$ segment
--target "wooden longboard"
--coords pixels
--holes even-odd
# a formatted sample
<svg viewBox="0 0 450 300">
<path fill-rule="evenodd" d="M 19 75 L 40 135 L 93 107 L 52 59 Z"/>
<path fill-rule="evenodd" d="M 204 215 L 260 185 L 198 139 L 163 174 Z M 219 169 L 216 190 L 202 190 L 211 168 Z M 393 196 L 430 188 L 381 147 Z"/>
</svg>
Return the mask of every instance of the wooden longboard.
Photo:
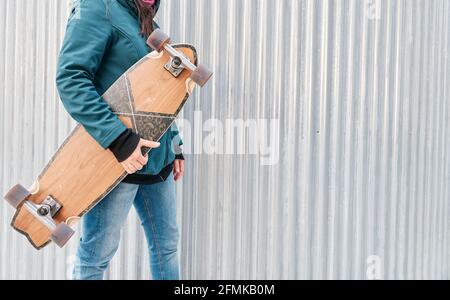
<svg viewBox="0 0 450 300">
<path fill-rule="evenodd" d="M 127 174 L 111 152 L 100 147 L 92 137 L 79 124 L 66 140 L 40 175 L 30 191 L 31 195 L 27 197 L 27 201 L 37 204 L 41 204 L 49 195 L 62 206 L 53 218 L 56 224 L 64 223 L 71 225 L 97 204 L 123 180 Z M 170 56 L 165 50 L 160 53 L 154 51 L 142 59 L 116 81 L 103 97 L 110 106 L 112 110 L 126 126 L 147 140 L 159 141 L 171 126 L 180 111 L 193 91 L 195 84 L 190 78 L 192 71 L 185 69 L 177 79 L 163 67 L 170 60 Z M 51 241 L 52 235 L 51 230 L 22 204 L 18 206 L 12 222 L 13 228 L 25 235 L 35 248 L 40 249 L 44 247 Z M 197 53 L 193 46 L 185 44 L 172 45 L 178 51 L 183 54 L 197 67 Z"/>
</svg>

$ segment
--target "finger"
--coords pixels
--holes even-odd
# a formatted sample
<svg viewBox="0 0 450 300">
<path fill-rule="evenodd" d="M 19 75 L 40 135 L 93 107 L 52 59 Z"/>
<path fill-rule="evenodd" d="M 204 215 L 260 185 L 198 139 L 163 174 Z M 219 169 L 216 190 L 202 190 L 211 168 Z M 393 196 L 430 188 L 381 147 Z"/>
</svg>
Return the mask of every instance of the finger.
<svg viewBox="0 0 450 300">
<path fill-rule="evenodd" d="M 129 171 L 127 171 L 129 174 L 133 174 L 137 171 L 136 170 L 133 164 L 129 162 L 127 162 L 127 170 Z"/>
<path fill-rule="evenodd" d="M 136 173 L 138 170 L 142 170 L 143 166 L 137 161 L 135 161 L 131 162 L 131 163 L 133 167 L 133 171 L 134 169 Z"/>
<path fill-rule="evenodd" d="M 132 167 L 131 168 L 131 174 L 134 174 L 140 170 L 136 167 L 134 166 Z"/>
<path fill-rule="evenodd" d="M 146 166 L 148 163 L 148 159 L 149 161 L 148 155 L 147 155 L 143 157 L 143 161 L 142 162 L 143 166 Z"/>
<path fill-rule="evenodd" d="M 130 161 L 127 161 L 127 166 L 130 172 L 136 171 L 134 170 L 136 169 L 135 165 L 132 160 L 128 160 Z"/>
<path fill-rule="evenodd" d="M 175 160 L 174 163 L 174 171 L 177 173 L 181 172 L 180 171 L 180 162 L 179 160 Z"/>
<path fill-rule="evenodd" d="M 178 181 L 180 177 L 179 178 L 179 173 L 175 173 L 174 176 L 174 180 L 177 181 Z"/>
<path fill-rule="evenodd" d="M 148 161 L 148 157 L 146 156 L 144 156 L 140 155 L 137 159 L 137 160 L 142 166 L 146 165 Z"/>
<path fill-rule="evenodd" d="M 142 148 L 142 146 L 143 146 L 151 148 L 158 148 L 160 147 L 160 143 L 159 142 L 155 142 L 142 139 L 141 140 L 140 144 Z"/>
<path fill-rule="evenodd" d="M 125 171 L 129 174 L 132 174 L 132 170 L 128 164 L 124 165 L 124 167 Z"/>
<path fill-rule="evenodd" d="M 184 174 L 185 168 L 185 161 L 184 160 L 180 160 L 180 172 Z"/>
</svg>

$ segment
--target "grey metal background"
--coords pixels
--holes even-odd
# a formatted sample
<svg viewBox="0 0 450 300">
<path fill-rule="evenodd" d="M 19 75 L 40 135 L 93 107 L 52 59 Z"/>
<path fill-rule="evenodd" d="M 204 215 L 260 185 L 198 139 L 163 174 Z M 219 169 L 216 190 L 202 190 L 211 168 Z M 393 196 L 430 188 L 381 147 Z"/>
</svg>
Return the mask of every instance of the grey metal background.
<svg viewBox="0 0 450 300">
<path fill-rule="evenodd" d="M 450 0 L 384 0 L 380 1 L 346 0 L 229 0 L 165 0 L 159 15 L 161 26 L 177 41 L 188 41 L 198 46 L 201 60 L 214 68 L 215 78 L 205 89 L 197 91 L 184 113 L 185 119 L 192 119 L 194 109 L 201 109 L 205 118 L 280 119 L 280 161 L 274 166 L 261 166 L 259 156 L 188 155 L 186 178 L 178 188 L 180 224 L 182 229 L 181 251 L 184 279 L 365 279 L 370 256 L 378 256 L 382 265 L 381 274 L 384 279 L 450 279 L 449 199 L 450 159 L 449 100 Z M 63 35 L 68 10 L 66 1 L 54 0 L 0 0 L 0 195 L 15 183 L 30 184 L 74 125 L 59 102 L 54 83 L 56 59 Z M 69 277 L 71 261 L 77 244 L 76 238 L 64 251 L 51 246 L 40 253 L 33 250 L 23 238 L 8 227 L 13 211 L 2 202 L 0 208 L 0 279 L 63 279 Z M 121 247 L 108 273 L 110 279 L 141 279 L 149 277 L 146 247 L 137 217 L 132 211 L 124 232 Z"/>
</svg>

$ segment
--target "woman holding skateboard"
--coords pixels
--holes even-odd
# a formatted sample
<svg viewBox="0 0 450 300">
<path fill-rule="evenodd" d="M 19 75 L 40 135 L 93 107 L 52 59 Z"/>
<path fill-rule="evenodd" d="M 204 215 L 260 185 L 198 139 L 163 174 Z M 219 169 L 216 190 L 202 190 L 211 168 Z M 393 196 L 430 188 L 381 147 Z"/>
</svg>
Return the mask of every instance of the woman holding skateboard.
<svg viewBox="0 0 450 300">
<path fill-rule="evenodd" d="M 157 26 L 153 20 L 161 2 L 157 0 L 75 0 L 60 55 L 57 74 L 57 85 L 61 100 L 69 113 L 103 148 L 111 150 L 126 171 L 130 175 L 103 200 L 82 218 L 82 234 L 79 245 L 73 275 L 74 279 L 103 279 L 103 275 L 119 246 L 121 231 L 129 211 L 134 204 L 144 230 L 150 255 L 150 267 L 153 279 L 160 280 L 176 280 L 180 278 L 178 250 L 179 232 L 176 220 L 176 205 L 175 182 L 182 178 L 184 171 L 184 158 L 179 150 L 181 145 L 176 126 L 166 133 L 158 143 L 142 139 L 126 127 L 110 109 L 101 96 L 121 75 L 149 52 L 146 39 Z M 153 148 L 149 155 L 142 155 L 141 147 Z"/>
</svg>

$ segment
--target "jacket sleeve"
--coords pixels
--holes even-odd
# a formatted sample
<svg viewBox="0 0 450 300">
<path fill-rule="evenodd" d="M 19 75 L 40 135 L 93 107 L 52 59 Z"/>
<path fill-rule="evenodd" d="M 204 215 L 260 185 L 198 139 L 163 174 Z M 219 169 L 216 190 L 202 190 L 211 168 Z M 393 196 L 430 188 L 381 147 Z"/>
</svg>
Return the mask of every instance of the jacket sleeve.
<svg viewBox="0 0 450 300">
<path fill-rule="evenodd" d="M 75 2 L 74 8 L 68 22 L 66 33 L 59 59 L 56 82 L 60 97 L 64 106 L 70 115 L 85 128 L 88 133 L 105 149 L 123 133 L 127 130 L 125 126 L 111 110 L 108 105 L 99 94 L 94 84 L 95 76 L 101 63 L 104 54 L 109 45 L 112 33 L 112 26 L 103 1 L 80 0 Z"/>
</svg>

